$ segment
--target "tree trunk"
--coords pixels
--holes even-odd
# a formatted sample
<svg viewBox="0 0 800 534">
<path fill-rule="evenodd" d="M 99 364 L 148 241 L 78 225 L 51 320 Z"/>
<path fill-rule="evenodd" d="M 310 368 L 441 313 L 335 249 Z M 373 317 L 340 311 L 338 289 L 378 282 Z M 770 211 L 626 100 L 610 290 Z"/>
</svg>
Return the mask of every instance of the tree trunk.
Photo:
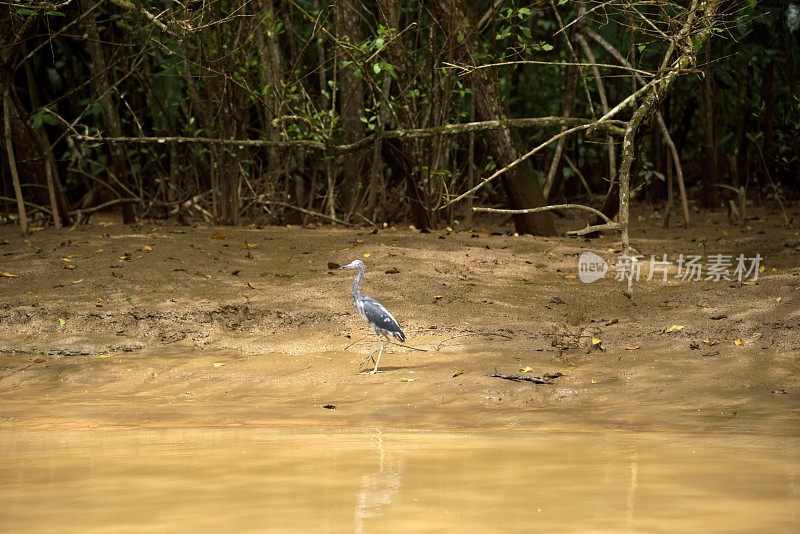
<svg viewBox="0 0 800 534">
<path fill-rule="evenodd" d="M 111 137 L 122 137 L 122 130 L 117 108 L 112 95 L 112 88 L 109 82 L 107 62 L 101 42 L 98 28 L 93 13 L 85 18 L 85 23 L 87 35 L 87 46 L 91 60 L 90 67 L 91 74 L 97 85 L 97 91 L 104 125 L 107 130 L 107 135 Z M 109 171 L 125 190 L 130 190 L 125 155 L 123 145 L 114 143 L 108 145 L 110 153 L 110 167 Z M 135 222 L 135 215 L 132 203 L 122 203 L 123 224 L 131 224 Z M 83 11 L 88 11 L 91 7 L 89 0 L 81 0 L 81 7 Z"/>
<path fill-rule="evenodd" d="M 68 224 L 68 216 L 69 210 L 58 179 L 56 161 L 44 128 L 34 129 L 25 122 L 26 134 L 34 141 L 44 162 L 44 168 L 48 194 L 47 201 L 49 202 L 54 226 L 58 229 L 62 228 L 62 223 Z M 25 62 L 24 66 L 31 109 L 40 109 L 37 82 L 30 62 Z M 15 106 L 21 111 L 22 105 L 18 98 L 12 99 Z"/>
<path fill-rule="evenodd" d="M 378 139 L 372 149 L 372 159 L 369 174 L 370 179 L 368 187 L 366 213 L 374 222 L 377 218 L 377 196 L 379 187 L 382 191 L 385 187 L 383 174 L 382 141 Z M 383 74 L 383 78 L 380 90 L 382 95 L 379 104 L 378 122 L 377 126 L 379 131 L 384 131 L 389 114 L 390 99 L 392 80 L 390 73 L 386 70 Z"/>
<path fill-rule="evenodd" d="M 3 94 L 3 117 L 4 135 L 7 154 L 7 160 L 9 165 L 9 169 L 12 179 L 18 211 L 21 233 L 26 236 L 28 232 L 28 225 L 27 216 L 21 189 L 21 185 L 15 157 L 11 121 L 12 102 L 9 93 L 9 89 L 6 89 Z"/>
<path fill-rule="evenodd" d="M 749 141 L 747 137 L 750 127 L 750 103 L 751 85 L 752 77 L 749 71 L 753 68 L 743 64 L 742 68 L 748 73 L 737 78 L 736 93 L 737 97 L 735 118 L 735 141 L 738 148 L 735 157 L 734 171 L 732 174 L 733 179 L 731 185 L 738 187 L 747 182 L 747 166 Z"/>
<path fill-rule="evenodd" d="M 339 111 L 341 118 L 341 136 L 339 142 L 343 144 L 353 143 L 362 137 L 363 129 L 361 122 L 361 113 L 364 107 L 364 91 L 362 77 L 356 74 L 357 65 L 353 63 L 339 70 Z M 359 13 L 360 2 L 353 0 L 336 0 L 334 10 L 338 53 L 340 60 L 350 58 L 345 49 L 349 46 L 357 46 L 362 37 Z M 361 184 L 362 166 L 364 155 L 362 150 L 347 155 L 343 160 L 343 179 L 339 190 L 340 200 L 344 220 L 349 220 L 353 213 Z"/>
<path fill-rule="evenodd" d="M 566 138 L 561 138 L 557 143 L 555 152 L 551 161 L 543 190 L 543 197 L 551 200 L 554 192 L 558 192 L 563 183 L 563 155 L 566 143 Z M 568 66 L 565 69 L 565 89 L 563 111 L 562 116 L 566 118 L 572 117 L 579 72 L 578 67 Z M 561 127 L 562 131 L 566 130 L 566 127 Z"/>
<path fill-rule="evenodd" d="M 405 186 L 413 223 L 418 230 L 425 232 L 436 227 L 438 221 L 436 212 L 429 209 L 419 173 L 415 168 L 414 162 L 419 160 L 416 140 L 408 139 L 384 141 L 384 151 L 393 176 L 402 180 Z M 393 64 L 397 77 L 397 83 L 393 83 L 391 87 L 392 93 L 400 104 L 394 108 L 399 128 L 410 129 L 419 126 L 414 120 L 415 102 L 408 98 L 404 88 L 410 87 L 415 76 L 409 65 L 402 40 L 398 40 L 393 46 L 388 47 L 386 51 L 389 61 Z M 397 0 L 378 0 L 382 22 L 394 33 L 399 32 L 399 8 Z"/>
<path fill-rule="evenodd" d="M 714 184 L 721 182 L 718 169 L 718 156 L 717 151 L 718 147 L 715 124 L 715 91 L 710 50 L 712 43 L 710 39 L 706 45 L 705 60 L 702 107 L 703 111 L 704 155 L 704 175 L 701 180 L 700 196 L 703 207 L 708 208 L 714 207 L 716 196 Z"/>
<path fill-rule="evenodd" d="M 272 125 L 272 120 L 281 115 L 281 109 L 283 105 L 283 95 L 284 65 L 278 39 L 279 18 L 275 10 L 273 0 L 261 0 L 257 15 L 263 22 L 257 26 L 256 33 L 257 48 L 260 60 L 259 71 L 259 80 L 265 104 L 263 108 L 263 127 L 268 141 L 277 142 L 281 140 L 280 131 Z M 271 147 L 267 149 L 267 167 L 266 180 L 270 188 L 274 187 L 287 172 L 286 157 L 281 148 Z M 287 182 L 287 192 L 290 196 L 289 202 L 301 207 L 304 203 L 302 178 L 298 178 L 293 182 Z M 289 223 L 302 223 L 302 213 L 292 210 L 289 215 Z M 295 185 L 291 189 L 288 185 Z"/>
<path fill-rule="evenodd" d="M 766 173 L 771 172 L 774 167 L 774 114 L 775 107 L 774 90 L 774 64 L 771 60 L 763 64 L 761 92 L 763 105 L 763 111 L 761 114 L 761 130 L 763 133 L 763 160 L 760 167 L 763 170 L 757 174 L 764 174 L 765 179 L 762 183 L 768 183 L 769 179 L 766 179 Z"/>
<path fill-rule="evenodd" d="M 796 95 L 800 94 L 798 86 L 797 67 L 797 59 L 795 56 L 795 48 L 792 35 L 789 31 L 788 25 L 781 24 L 782 41 L 785 57 L 785 69 L 788 94 L 792 95 Z M 794 186 L 800 189 L 800 158 L 795 158 L 795 165 Z M 796 105 L 790 107 L 790 119 L 795 125 L 800 121 L 800 111 Z M 795 154 L 800 154 L 800 135 L 794 135 Z M 789 8 L 789 0 L 782 0 L 784 10 Z"/>
<path fill-rule="evenodd" d="M 679 70 L 669 68 L 670 63 L 681 65 L 697 65 L 697 60 L 694 50 L 703 46 L 705 40 L 710 37 L 720 0 L 704 2 L 701 9 L 701 0 L 694 0 L 686 15 L 686 19 L 675 37 L 663 59 L 659 73 L 660 77 L 657 88 L 651 89 L 633 113 L 626 127 L 621 152 L 622 156 L 619 171 L 619 214 L 618 223 L 621 230 L 622 254 L 630 256 L 630 209 L 631 193 L 630 186 L 633 164 L 638 158 L 640 127 L 657 113 L 657 108 L 661 101 L 668 93 L 672 84 L 679 75 Z M 633 277 L 628 277 L 628 291 L 632 290 Z M 696 23 L 700 23 L 700 29 L 695 28 Z"/>
<path fill-rule="evenodd" d="M 434 12 L 455 52 L 455 60 L 468 63 L 477 51 L 477 38 L 472 32 L 473 26 L 468 19 L 458 0 L 433 0 Z M 526 161 L 503 174 L 503 185 L 512 209 L 523 209 L 543 206 L 545 203 L 541 187 L 536 179 L 530 161 Z M 480 69 L 471 73 L 476 109 L 476 118 L 481 121 L 506 119 L 507 114 L 503 108 L 496 75 L 486 69 Z M 518 136 L 507 129 L 487 130 L 484 135 L 490 152 L 499 168 L 505 167 L 520 158 L 521 154 L 515 143 Z M 548 235 L 556 235 L 555 226 L 549 213 L 540 212 L 532 214 L 518 214 L 513 216 L 517 232 L 525 234 Z"/>
</svg>

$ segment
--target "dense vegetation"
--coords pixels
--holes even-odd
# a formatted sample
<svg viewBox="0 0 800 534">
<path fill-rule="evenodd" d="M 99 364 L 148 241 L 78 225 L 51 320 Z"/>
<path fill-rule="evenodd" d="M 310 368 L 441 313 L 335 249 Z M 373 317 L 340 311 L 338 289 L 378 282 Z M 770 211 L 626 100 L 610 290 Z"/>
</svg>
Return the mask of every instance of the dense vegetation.
<svg viewBox="0 0 800 534">
<path fill-rule="evenodd" d="M 688 223 L 690 201 L 707 208 L 723 205 L 741 222 L 746 201 L 794 199 L 800 192 L 800 102 L 797 79 L 800 9 L 787 1 L 489 1 L 313 0 L 63 1 L 20 0 L 0 5 L 0 87 L 3 97 L 3 137 L 0 217 L 22 223 L 18 200 L 24 199 L 27 215 L 42 223 L 73 224 L 102 209 L 121 209 L 126 223 L 145 218 L 204 219 L 217 224 L 306 222 L 313 219 L 359 224 L 410 219 L 421 230 L 459 221 L 469 226 L 472 206 L 534 207 L 571 201 L 599 208 L 592 225 L 626 231 L 629 201 L 653 202 L 668 213 L 674 202 Z M 542 234 L 555 232 L 548 212 L 514 216 L 518 231 Z"/>
</svg>

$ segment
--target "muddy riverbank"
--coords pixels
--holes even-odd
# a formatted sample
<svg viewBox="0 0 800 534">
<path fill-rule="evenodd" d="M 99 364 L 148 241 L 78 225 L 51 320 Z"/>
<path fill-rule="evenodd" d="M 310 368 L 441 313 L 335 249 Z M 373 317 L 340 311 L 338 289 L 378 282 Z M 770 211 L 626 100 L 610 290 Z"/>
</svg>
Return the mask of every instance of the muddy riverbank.
<svg viewBox="0 0 800 534">
<path fill-rule="evenodd" d="M 180 226 L 97 224 L 62 231 L 44 230 L 21 239 L 14 227 L 0 227 L 0 428 L 235 426 L 282 426 L 315 428 L 468 429 L 506 428 L 660 430 L 799 435 L 800 411 L 800 238 L 775 215 L 762 213 L 742 229 L 728 225 L 724 214 L 701 215 L 690 229 L 662 229 L 658 217 L 639 215 L 632 242 L 642 255 L 642 275 L 631 296 L 615 278 L 620 245 L 614 236 L 594 239 L 514 237 L 503 227 L 423 234 L 408 229 L 344 230 L 329 228 L 189 228 Z M 409 341 L 390 346 L 378 376 L 358 375 L 363 357 L 376 347 L 375 337 L 354 311 L 350 297 L 351 274 L 328 269 L 328 262 L 343 263 L 356 257 L 368 264 L 364 290 L 384 303 L 402 323 Z M 731 257 L 730 280 L 681 280 L 676 263 L 680 256 L 700 255 L 705 268 L 715 254 Z M 590 285 L 579 281 L 578 257 L 589 250 L 610 263 L 608 276 Z M 563 373 L 550 386 L 492 378 L 495 372 L 510 374 Z M 738 255 L 762 258 L 757 280 L 753 271 L 738 281 L 734 269 Z M 648 282 L 651 254 L 672 262 Z M 559 221 L 565 230 L 582 226 L 578 218 Z"/>
</svg>

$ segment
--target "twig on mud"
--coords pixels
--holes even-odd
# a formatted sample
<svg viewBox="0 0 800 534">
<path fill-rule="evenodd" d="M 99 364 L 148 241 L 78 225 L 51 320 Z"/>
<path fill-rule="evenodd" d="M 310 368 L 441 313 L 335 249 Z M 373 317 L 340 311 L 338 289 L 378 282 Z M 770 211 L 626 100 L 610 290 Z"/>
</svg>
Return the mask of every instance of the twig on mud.
<svg viewBox="0 0 800 534">
<path fill-rule="evenodd" d="M 550 376 L 549 374 L 542 377 L 531 375 L 507 374 L 499 373 L 496 371 L 490 376 L 513 381 L 528 381 L 536 384 L 549 385 L 553 385 L 552 379 L 562 376 L 559 372 Z"/>
<path fill-rule="evenodd" d="M 427 352 L 430 350 L 416 347 L 409 345 L 402 344 L 395 342 L 390 339 L 386 343 L 393 345 L 413 351 L 423 352 Z M 344 350 L 348 350 L 355 345 L 359 343 L 368 337 L 372 336 L 364 336 L 346 346 Z"/>
<path fill-rule="evenodd" d="M 393 342 L 390 341 L 390 343 L 402 348 L 404 348 L 413 351 L 423 352 L 427 352 L 430 350 L 416 347 L 409 345 L 400 344 Z"/>
<path fill-rule="evenodd" d="M 365 335 L 357 340 L 346 346 L 344 350 L 348 350 L 355 345 L 359 343 L 367 337 Z"/>
<path fill-rule="evenodd" d="M 485 333 L 471 332 L 469 333 L 464 333 L 452 336 L 439 342 L 434 350 L 438 352 L 442 349 L 445 343 L 452 340 L 460 337 L 475 336 L 493 336 L 502 337 L 508 339 L 513 339 L 513 337 L 508 335 L 493 332 Z"/>
</svg>

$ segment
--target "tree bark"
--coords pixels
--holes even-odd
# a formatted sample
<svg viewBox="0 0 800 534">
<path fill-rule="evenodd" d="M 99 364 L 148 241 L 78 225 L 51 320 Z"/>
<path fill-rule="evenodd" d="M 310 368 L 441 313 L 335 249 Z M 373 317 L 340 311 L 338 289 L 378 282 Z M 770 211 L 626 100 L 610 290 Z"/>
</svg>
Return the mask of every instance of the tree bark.
<svg viewBox="0 0 800 534">
<path fill-rule="evenodd" d="M 719 166 L 718 147 L 715 123 L 715 91 L 710 49 L 712 43 L 710 39 L 706 45 L 705 56 L 706 64 L 704 70 L 703 94 L 702 107 L 703 111 L 704 157 L 704 175 L 701 180 L 700 194 L 702 207 L 709 208 L 714 207 L 717 196 L 713 184 L 721 182 L 719 175 Z"/>
<path fill-rule="evenodd" d="M 96 81 L 103 123 L 111 136 L 122 136 L 121 124 L 116 105 L 112 95 L 112 88 L 109 82 L 107 63 L 104 51 L 101 42 L 98 28 L 93 14 L 85 18 L 88 51 L 91 58 L 90 69 L 92 76 Z M 125 189 L 130 189 L 126 165 L 126 158 L 123 146 L 119 144 L 109 144 L 108 148 L 110 152 L 110 167 L 109 171 Z M 131 224 L 135 222 L 135 215 L 132 203 L 124 203 L 122 206 L 123 224 Z M 81 8 L 85 11 L 91 8 L 90 0 L 81 0 Z"/>
<path fill-rule="evenodd" d="M 762 162 L 762 169 L 765 164 L 769 173 L 774 166 L 774 123 L 775 108 L 774 87 L 774 62 L 768 61 L 762 66 L 762 76 L 761 93 L 763 105 L 763 111 L 761 114 L 761 129 L 763 133 L 763 152 L 764 162 Z M 765 184 L 769 180 L 764 180 Z"/>
<path fill-rule="evenodd" d="M 281 115 L 283 104 L 284 65 L 280 46 L 278 40 L 280 36 L 277 32 L 279 19 L 273 0 L 260 0 L 257 16 L 262 22 L 256 27 L 256 41 L 260 62 L 258 75 L 265 104 L 262 109 L 263 117 L 263 127 L 267 141 L 275 143 L 281 140 L 280 130 L 272 125 L 272 120 Z M 287 174 L 286 158 L 283 149 L 273 146 L 266 149 L 267 165 L 266 180 L 270 189 L 277 185 L 280 179 Z M 302 208 L 305 202 L 302 177 L 287 181 L 286 192 L 293 203 Z M 291 223 L 302 223 L 304 214 L 293 209 L 288 216 Z"/>
<path fill-rule="evenodd" d="M 797 59 L 795 56 L 795 48 L 792 35 L 789 31 L 787 24 L 781 24 L 782 43 L 786 59 L 785 66 L 786 79 L 789 95 L 796 95 L 800 94 L 798 90 L 797 63 Z M 796 188 L 800 188 L 800 158 L 796 158 L 795 167 L 794 184 Z M 796 125 L 800 120 L 800 111 L 796 105 L 790 107 L 790 118 Z M 795 154 L 800 154 L 800 135 L 796 135 L 794 138 Z M 789 6 L 789 0 L 782 0 L 785 14 Z"/>
<path fill-rule="evenodd" d="M 38 148 L 43 161 L 49 201 L 54 226 L 58 229 L 62 228 L 62 223 L 68 223 L 68 208 L 58 178 L 56 161 L 44 128 L 34 129 L 25 122 L 24 126 L 26 133 Z M 25 62 L 24 67 L 31 109 L 40 109 L 37 81 L 34 75 L 30 62 Z M 11 98 L 18 110 L 22 110 L 22 105 L 18 98 Z"/>
<path fill-rule="evenodd" d="M 566 138 L 561 138 L 557 143 L 555 152 L 551 161 L 543 189 L 543 197 L 550 200 L 554 191 L 558 191 L 563 183 L 563 155 L 566 143 Z M 572 116 L 579 73 L 578 68 L 573 66 L 567 66 L 565 69 L 565 89 L 563 111 L 562 116 L 568 118 Z M 564 125 L 561 130 L 563 131 L 568 128 Z"/>
<path fill-rule="evenodd" d="M 18 211 L 21 233 L 25 236 L 28 232 L 28 227 L 27 216 L 21 189 L 21 185 L 14 152 L 13 140 L 11 124 L 11 116 L 12 102 L 9 93 L 9 89 L 6 89 L 3 94 L 3 116 L 4 134 L 9 168 L 12 179 Z"/>
<path fill-rule="evenodd" d="M 414 170 L 414 161 L 418 161 L 417 139 L 402 138 L 397 140 L 383 141 L 384 151 L 393 176 L 398 178 L 404 182 L 414 227 L 423 232 L 427 232 L 437 225 L 436 212 L 429 209 L 418 172 Z M 387 48 L 386 53 L 395 70 L 398 82 L 391 85 L 392 93 L 400 104 L 394 108 L 399 128 L 406 129 L 413 128 L 418 125 L 414 122 L 414 102 L 407 98 L 404 89 L 411 86 L 414 75 L 409 68 L 409 62 L 401 41 L 399 40 Z M 395 33 L 399 31 L 399 8 L 397 0 L 378 0 L 381 18 L 386 27 Z"/>
<path fill-rule="evenodd" d="M 434 10 L 450 44 L 454 48 L 456 60 L 466 64 L 477 50 L 477 37 L 473 31 L 473 26 L 466 15 L 458 0 L 433 0 Z M 510 205 L 513 209 L 524 209 L 544 206 L 545 202 L 540 184 L 536 180 L 530 161 L 526 161 L 503 174 L 503 183 Z M 488 69 L 478 69 L 471 74 L 476 108 L 476 119 L 481 120 L 494 120 L 506 118 L 507 114 L 503 107 L 496 75 L 492 75 Z M 519 135 L 506 129 L 486 131 L 485 138 L 488 148 L 498 167 L 505 167 L 520 158 L 521 154 L 515 143 Z M 513 215 L 516 231 L 523 234 L 548 235 L 556 235 L 555 226 L 549 213 L 541 213 Z"/>
<path fill-rule="evenodd" d="M 363 136 L 361 113 L 364 107 L 364 91 L 362 77 L 356 73 L 357 64 L 351 64 L 339 70 L 339 111 L 341 118 L 341 135 L 340 139 L 342 143 L 353 143 Z M 362 34 L 358 10 L 361 3 L 356 0 L 336 0 L 334 9 L 338 54 L 340 59 L 351 57 L 345 51 L 346 47 L 358 45 L 362 39 Z M 364 156 L 363 150 L 347 155 L 343 162 L 343 178 L 339 191 L 340 201 L 344 220 L 350 220 L 353 213 L 361 184 L 362 168 Z"/>
<path fill-rule="evenodd" d="M 657 106 L 669 91 L 672 84 L 681 72 L 669 65 L 677 65 L 684 68 L 698 64 L 694 47 L 701 48 L 710 36 L 721 0 L 713 0 L 703 1 L 701 7 L 701 0 L 693 0 L 682 26 L 675 35 L 663 59 L 657 77 L 658 82 L 649 92 L 633 113 L 623 138 L 622 155 L 619 171 L 619 225 L 621 229 L 622 253 L 630 256 L 630 236 L 629 231 L 631 190 L 630 183 L 632 166 L 637 157 L 640 144 L 636 142 L 642 124 L 657 112 Z M 633 277 L 628 277 L 628 291 L 632 290 Z"/>
</svg>

